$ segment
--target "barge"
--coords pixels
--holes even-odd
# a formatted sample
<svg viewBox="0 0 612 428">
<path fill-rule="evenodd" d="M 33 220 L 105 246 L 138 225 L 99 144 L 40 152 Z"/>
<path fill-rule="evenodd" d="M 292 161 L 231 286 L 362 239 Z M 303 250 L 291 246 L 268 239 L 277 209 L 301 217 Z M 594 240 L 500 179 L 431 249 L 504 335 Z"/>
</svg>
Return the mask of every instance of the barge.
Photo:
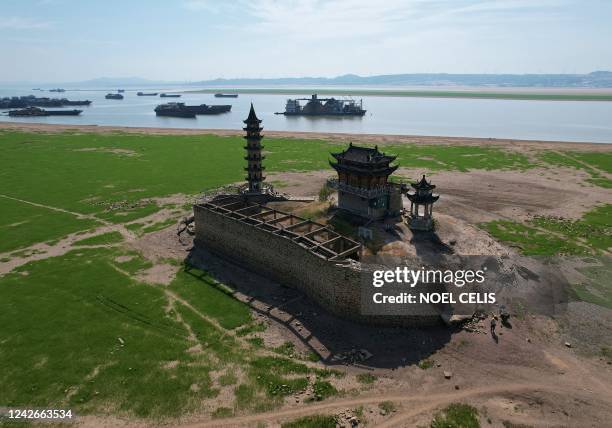
<svg viewBox="0 0 612 428">
<path fill-rule="evenodd" d="M 23 109 L 17 110 L 11 110 L 7 113 L 11 117 L 28 117 L 51 116 L 78 116 L 83 110 L 47 110 L 36 107 L 28 107 Z"/>
<path fill-rule="evenodd" d="M 310 98 L 306 98 L 288 99 L 285 107 L 285 111 L 274 113 L 290 116 L 364 116 L 366 112 L 363 108 L 362 99 L 358 103 L 354 100 L 350 99 L 322 98 L 318 98 L 317 94 L 313 94 Z M 307 101 L 303 107 L 300 101 Z"/>
</svg>

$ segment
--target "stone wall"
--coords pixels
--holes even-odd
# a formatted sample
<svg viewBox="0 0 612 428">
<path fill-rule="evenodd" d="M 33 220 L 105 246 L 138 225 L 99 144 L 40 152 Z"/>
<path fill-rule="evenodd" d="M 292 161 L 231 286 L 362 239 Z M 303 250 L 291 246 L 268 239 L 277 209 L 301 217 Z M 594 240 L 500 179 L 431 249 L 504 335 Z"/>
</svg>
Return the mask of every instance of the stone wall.
<svg viewBox="0 0 612 428">
<path fill-rule="evenodd" d="M 267 231 L 199 205 L 194 205 L 196 239 L 196 246 L 202 246 L 246 268 L 286 286 L 300 290 L 331 312 L 344 318 L 375 324 L 402 326 L 431 325 L 439 322 L 438 316 L 366 316 L 361 314 L 361 291 L 363 276 L 370 266 L 355 262 L 346 262 L 340 263 L 327 260 L 313 253 L 288 238 Z"/>
</svg>

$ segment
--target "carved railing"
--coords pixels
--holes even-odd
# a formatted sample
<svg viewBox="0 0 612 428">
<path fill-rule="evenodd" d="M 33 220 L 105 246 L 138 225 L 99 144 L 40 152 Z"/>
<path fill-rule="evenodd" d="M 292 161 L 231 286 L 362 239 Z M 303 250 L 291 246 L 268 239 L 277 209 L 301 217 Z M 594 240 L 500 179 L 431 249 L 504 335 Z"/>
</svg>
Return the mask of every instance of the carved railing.
<svg viewBox="0 0 612 428">
<path fill-rule="evenodd" d="M 339 182 L 337 178 L 331 178 L 327 180 L 327 186 L 335 189 L 345 191 L 343 192 L 354 194 L 361 197 L 368 198 L 368 199 L 382 196 L 388 194 L 389 190 L 389 186 L 385 185 L 370 189 L 366 189 L 358 187 L 348 185 L 345 183 Z"/>
</svg>

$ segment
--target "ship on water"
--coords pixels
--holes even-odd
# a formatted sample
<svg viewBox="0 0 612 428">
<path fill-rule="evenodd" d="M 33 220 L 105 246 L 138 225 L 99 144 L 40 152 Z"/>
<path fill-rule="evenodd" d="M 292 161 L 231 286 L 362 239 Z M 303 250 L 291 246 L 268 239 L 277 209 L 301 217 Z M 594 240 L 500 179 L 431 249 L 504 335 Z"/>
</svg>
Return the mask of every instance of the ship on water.
<svg viewBox="0 0 612 428">
<path fill-rule="evenodd" d="M 107 99 L 116 99 L 120 100 L 124 99 L 124 96 L 122 94 L 118 93 L 109 93 L 104 97 Z"/>
<path fill-rule="evenodd" d="M 195 117 L 195 115 L 209 115 L 225 113 L 231 111 L 231 105 L 205 105 L 207 104 L 189 106 L 182 103 L 173 102 L 169 103 L 158 105 L 154 110 L 158 116 L 186 117 L 187 118 Z"/>
<path fill-rule="evenodd" d="M 299 98 L 287 100 L 284 112 L 280 112 L 274 113 L 289 116 L 364 116 L 366 112 L 363 108 L 362 100 L 357 101 L 350 99 L 320 98 L 314 93 L 310 98 Z M 300 101 L 307 101 L 303 107 Z"/>
<path fill-rule="evenodd" d="M 160 97 L 167 98 L 178 98 L 182 96 L 179 94 L 172 94 L 162 93 L 161 92 Z"/>
<path fill-rule="evenodd" d="M 195 118 L 196 114 L 191 110 L 183 103 L 165 103 L 157 106 L 154 110 L 157 116 L 177 117 L 186 118 Z"/>
<path fill-rule="evenodd" d="M 137 92 L 137 96 L 157 96 L 158 94 L 157 92 L 153 93 Z"/>
<path fill-rule="evenodd" d="M 78 116 L 83 110 L 47 110 L 36 107 L 28 107 L 23 109 L 17 110 L 10 110 L 8 113 L 9 116 L 14 117 L 28 117 L 51 116 Z"/>
<path fill-rule="evenodd" d="M 213 95 L 217 98 L 237 98 L 238 96 L 238 94 L 229 94 L 221 93 L 217 93 Z"/>
<path fill-rule="evenodd" d="M 80 101 L 74 100 L 76 101 L 69 100 L 65 98 L 57 99 L 59 98 L 36 97 L 32 95 L 27 96 L 0 98 L 0 109 L 12 109 L 30 107 L 34 106 L 37 107 L 56 107 L 90 105 L 92 101 L 86 100 Z"/>
</svg>

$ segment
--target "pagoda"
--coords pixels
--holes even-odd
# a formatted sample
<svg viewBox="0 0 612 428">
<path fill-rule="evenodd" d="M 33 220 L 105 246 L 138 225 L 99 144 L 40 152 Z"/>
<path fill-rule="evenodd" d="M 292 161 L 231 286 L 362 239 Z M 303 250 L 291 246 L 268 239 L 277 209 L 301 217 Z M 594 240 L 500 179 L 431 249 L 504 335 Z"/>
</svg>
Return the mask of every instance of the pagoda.
<svg viewBox="0 0 612 428">
<path fill-rule="evenodd" d="M 247 167 L 244 168 L 247 173 L 246 179 L 248 183 L 248 194 L 255 195 L 261 194 L 263 189 L 263 182 L 265 178 L 263 175 L 264 166 L 262 166 L 262 160 L 266 157 L 261 154 L 263 147 L 261 141 L 263 137 L 260 133 L 263 129 L 260 125 L 262 121 L 257 118 L 252 102 L 247 120 L 242 121 L 247 125 L 243 129 L 246 133 L 245 137 L 247 144 L 244 148 L 248 152 L 244 159 L 247 160 Z"/>
<path fill-rule="evenodd" d="M 410 214 L 408 223 L 410 228 L 414 230 L 428 231 L 433 230 L 433 219 L 432 215 L 433 205 L 439 198 L 439 195 L 434 195 L 433 190 L 436 186 L 427 181 L 425 175 L 423 175 L 420 181 L 411 184 L 415 191 L 415 193 L 406 195 L 411 202 Z"/>
<path fill-rule="evenodd" d="M 389 217 L 399 217 L 401 210 L 401 191 L 388 182 L 388 177 L 399 167 L 391 165 L 397 156 L 389 156 L 379 151 L 378 146 L 371 148 L 357 146 L 350 143 L 347 149 L 339 153 L 331 153 L 336 161 L 329 164 L 338 172 L 338 179 L 328 182 L 338 190 L 338 208 L 370 220 L 377 220 Z"/>
</svg>

